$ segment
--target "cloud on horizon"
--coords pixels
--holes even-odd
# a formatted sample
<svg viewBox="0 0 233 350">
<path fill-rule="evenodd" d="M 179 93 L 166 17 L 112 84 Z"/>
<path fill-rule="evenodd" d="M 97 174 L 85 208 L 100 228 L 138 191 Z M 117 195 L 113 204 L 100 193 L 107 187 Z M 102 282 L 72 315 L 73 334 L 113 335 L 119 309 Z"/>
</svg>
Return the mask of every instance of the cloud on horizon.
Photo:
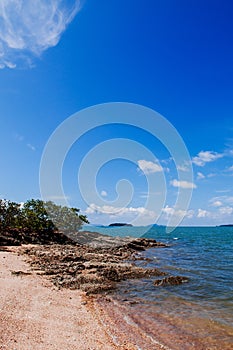
<svg viewBox="0 0 233 350">
<path fill-rule="evenodd" d="M 168 217 L 167 218 L 173 215 L 182 218 L 186 218 L 190 219 L 193 218 L 194 214 L 194 210 L 175 210 L 174 207 L 169 207 L 167 204 L 162 210 L 162 214 L 164 214 Z"/>
<path fill-rule="evenodd" d="M 107 214 L 113 216 L 121 216 L 127 214 L 142 215 L 148 215 L 153 217 L 154 216 L 154 212 L 147 209 L 143 207 L 117 207 L 105 205 L 101 206 L 96 205 L 93 203 L 89 205 L 85 212 L 87 214 L 99 213 L 97 214 Z"/>
<path fill-rule="evenodd" d="M 198 209 L 197 219 L 198 218 L 204 218 L 212 216 L 211 215 L 211 213 L 209 211 L 201 209 Z"/>
<path fill-rule="evenodd" d="M 18 62 L 24 62 L 28 65 L 32 65 L 31 57 L 35 56 L 39 57 L 43 52 L 49 48 L 57 45 L 62 34 L 81 8 L 81 0 L 65 1 L 67 0 L 36 0 L 32 1 L 20 0 L 1 0 L 0 5 L 0 69 L 7 68 L 14 69 L 18 64 Z"/>
</svg>

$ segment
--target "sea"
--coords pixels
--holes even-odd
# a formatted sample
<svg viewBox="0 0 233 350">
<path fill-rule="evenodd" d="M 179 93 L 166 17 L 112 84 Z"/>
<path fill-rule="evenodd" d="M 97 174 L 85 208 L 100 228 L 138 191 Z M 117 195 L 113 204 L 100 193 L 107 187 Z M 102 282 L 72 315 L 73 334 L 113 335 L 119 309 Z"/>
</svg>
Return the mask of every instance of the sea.
<svg viewBox="0 0 233 350">
<path fill-rule="evenodd" d="M 120 282 L 113 296 L 121 303 L 125 303 L 130 318 L 142 328 L 147 334 L 160 340 L 166 349 L 207 349 L 228 350 L 233 349 L 233 227 L 179 227 L 170 232 L 164 227 L 155 225 L 150 227 L 109 227 L 89 226 L 84 228 L 89 230 L 112 236 L 127 236 L 152 238 L 160 242 L 166 243 L 167 248 L 152 248 L 139 253 L 145 259 L 135 262 L 140 266 L 157 268 L 172 276 L 186 276 L 189 282 L 178 285 L 155 286 L 153 282 L 157 277 Z"/>
</svg>

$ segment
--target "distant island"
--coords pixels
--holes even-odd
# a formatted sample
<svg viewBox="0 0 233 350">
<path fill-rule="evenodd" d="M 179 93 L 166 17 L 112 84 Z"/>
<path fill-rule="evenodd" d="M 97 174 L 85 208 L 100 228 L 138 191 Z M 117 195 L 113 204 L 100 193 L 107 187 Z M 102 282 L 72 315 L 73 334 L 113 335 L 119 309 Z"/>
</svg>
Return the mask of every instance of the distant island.
<svg viewBox="0 0 233 350">
<path fill-rule="evenodd" d="M 233 224 L 221 224 L 223 225 L 219 225 L 219 227 L 233 227 Z"/>
<path fill-rule="evenodd" d="M 133 225 L 132 224 L 122 223 L 113 223 L 108 225 L 110 226 L 108 227 L 118 227 L 125 226 L 132 227 Z"/>
</svg>

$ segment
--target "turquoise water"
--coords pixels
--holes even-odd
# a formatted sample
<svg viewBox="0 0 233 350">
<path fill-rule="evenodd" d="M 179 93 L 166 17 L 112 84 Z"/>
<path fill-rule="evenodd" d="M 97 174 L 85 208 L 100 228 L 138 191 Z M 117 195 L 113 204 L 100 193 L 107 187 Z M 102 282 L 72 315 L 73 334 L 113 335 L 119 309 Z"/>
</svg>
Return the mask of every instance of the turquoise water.
<svg viewBox="0 0 233 350">
<path fill-rule="evenodd" d="M 135 300 L 134 312 L 140 312 L 140 317 L 144 317 L 151 322 L 155 315 L 164 315 L 178 324 L 185 329 L 189 327 L 189 333 L 195 325 L 195 331 L 200 333 L 204 339 L 206 333 L 212 339 L 214 346 L 209 349 L 233 349 L 233 233 L 233 227 L 178 227 L 171 233 L 166 233 L 165 228 L 155 226 L 142 235 L 168 244 L 169 248 L 153 248 L 141 253 L 149 261 L 139 261 L 137 264 L 152 267 L 156 267 L 172 275 L 180 275 L 188 277 L 189 282 L 178 286 L 157 287 L 153 286 L 153 279 L 127 281 L 120 283 L 116 293 L 119 300 Z M 145 231 L 145 227 L 122 227 L 118 228 L 98 227 L 92 227 L 90 230 L 114 236 L 133 236 L 138 237 Z M 189 326 L 184 324 L 188 318 Z M 224 348 L 224 340 L 228 344 Z"/>
</svg>

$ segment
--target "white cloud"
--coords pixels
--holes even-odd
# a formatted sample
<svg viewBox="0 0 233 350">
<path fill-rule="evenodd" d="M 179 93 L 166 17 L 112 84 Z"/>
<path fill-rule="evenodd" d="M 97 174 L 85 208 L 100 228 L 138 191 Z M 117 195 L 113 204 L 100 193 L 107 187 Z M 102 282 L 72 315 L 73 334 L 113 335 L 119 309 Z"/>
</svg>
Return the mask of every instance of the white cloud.
<svg viewBox="0 0 233 350">
<path fill-rule="evenodd" d="M 144 160 L 140 160 L 137 162 L 139 167 L 145 174 L 149 174 L 163 171 L 163 169 L 160 165 L 160 164 L 149 161 Z"/>
<path fill-rule="evenodd" d="M 92 203 L 86 210 L 85 213 L 88 214 L 92 214 L 96 213 L 101 214 L 107 214 L 113 216 L 121 216 L 126 214 L 143 215 L 150 215 L 148 216 L 154 217 L 155 213 L 143 207 L 117 207 L 105 205 L 101 206 L 96 205 Z"/>
<path fill-rule="evenodd" d="M 177 165 L 177 170 L 185 172 L 189 172 L 191 169 L 190 163 L 188 162 L 184 162 L 183 164 Z"/>
<path fill-rule="evenodd" d="M 174 208 L 167 206 L 166 207 L 162 209 L 162 212 L 169 216 L 174 214 Z"/>
<path fill-rule="evenodd" d="M 206 210 L 200 209 L 198 209 L 197 219 L 198 218 L 205 218 L 210 216 L 210 212 Z"/>
<path fill-rule="evenodd" d="M 223 207 L 219 208 L 219 210 L 220 214 L 225 215 L 229 215 L 233 214 L 233 208 L 229 206 L 225 206 L 227 207 Z"/>
<path fill-rule="evenodd" d="M 7 67 L 11 69 L 15 68 L 19 60 L 23 60 L 29 63 L 31 55 L 39 56 L 47 49 L 56 45 L 59 41 L 62 34 L 68 25 L 80 9 L 80 0 L 74 0 L 70 2 L 66 0 L 35 0 L 31 1 L 25 0 L 1 0 L 0 5 L 0 69 Z"/>
<path fill-rule="evenodd" d="M 192 210 L 176 210 L 172 207 L 166 206 L 166 207 L 162 209 L 162 213 L 163 213 L 168 217 L 174 215 L 183 218 L 193 218 L 194 214 L 194 211 Z"/>
<path fill-rule="evenodd" d="M 182 165 L 177 165 L 177 170 L 185 172 L 188 172 L 189 170 L 186 166 Z"/>
<path fill-rule="evenodd" d="M 102 197 L 106 197 L 107 195 L 107 193 L 104 189 L 103 191 L 102 189 L 101 194 Z"/>
<path fill-rule="evenodd" d="M 198 187 L 194 184 L 194 183 L 186 181 L 179 181 L 175 179 L 170 182 L 173 187 L 177 187 L 185 189 L 196 188 Z"/>
<path fill-rule="evenodd" d="M 223 154 L 217 153 L 218 152 L 208 151 L 202 151 L 198 153 L 198 155 L 192 158 L 192 162 L 196 165 L 199 166 L 203 166 L 207 163 L 212 162 L 218 159 L 223 157 Z"/>
<path fill-rule="evenodd" d="M 233 207 L 229 206 L 217 206 L 216 204 L 216 210 L 214 211 L 208 211 L 204 209 L 198 209 L 197 218 L 202 219 L 210 219 L 212 223 L 220 224 L 225 221 L 224 220 L 228 218 L 229 220 L 229 216 L 232 216 L 233 212 Z M 207 222 L 209 222 L 208 220 Z"/>
<path fill-rule="evenodd" d="M 230 196 L 225 195 L 221 196 L 213 197 L 214 198 L 210 199 L 209 203 L 210 202 L 212 206 L 213 204 L 214 203 L 219 202 L 223 203 L 220 205 L 233 205 L 233 196 Z"/>
<path fill-rule="evenodd" d="M 223 205 L 223 203 L 221 201 L 217 200 L 213 202 L 212 205 L 214 207 L 219 207 Z"/>
<path fill-rule="evenodd" d="M 205 178 L 205 175 L 203 173 L 199 172 L 197 174 L 197 180 L 200 180 Z"/>
</svg>

